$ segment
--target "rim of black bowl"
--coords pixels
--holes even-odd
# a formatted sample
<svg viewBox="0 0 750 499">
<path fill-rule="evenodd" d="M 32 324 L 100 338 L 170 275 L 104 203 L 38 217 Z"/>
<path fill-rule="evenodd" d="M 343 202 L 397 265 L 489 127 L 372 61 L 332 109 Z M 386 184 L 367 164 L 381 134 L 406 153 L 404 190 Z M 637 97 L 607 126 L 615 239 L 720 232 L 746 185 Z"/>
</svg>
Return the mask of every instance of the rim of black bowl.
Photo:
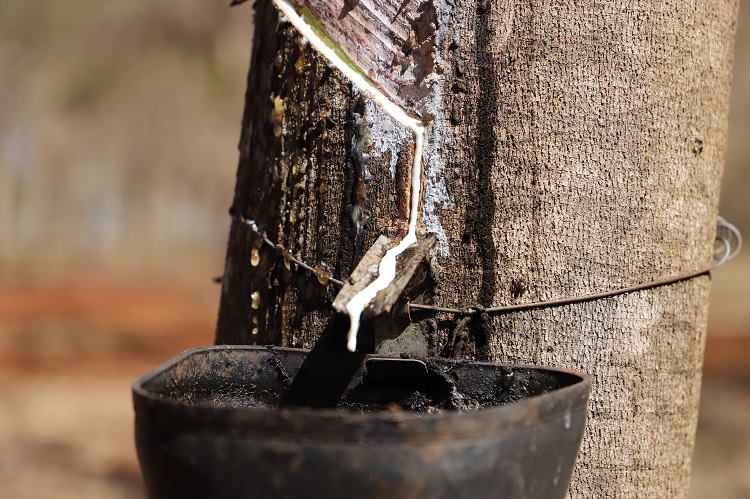
<svg viewBox="0 0 750 499">
<path fill-rule="evenodd" d="M 431 413 L 424 411 L 374 411 L 365 413 L 338 408 L 314 408 L 305 406 L 241 407 L 236 408 L 199 405 L 164 397 L 143 387 L 147 382 L 172 368 L 192 355 L 224 350 L 241 351 L 287 351 L 306 355 L 310 350 L 271 346 L 225 345 L 214 345 L 189 349 L 153 369 L 132 384 L 133 398 L 136 418 L 171 431 L 193 431 L 230 433 L 234 436 L 260 435 L 301 440 L 325 440 L 329 442 L 358 440 L 359 444 L 387 443 L 391 441 L 436 442 L 443 440 L 480 439 L 499 439 L 512 432 L 562 419 L 563 429 L 569 429 L 572 420 L 579 421 L 582 431 L 591 383 L 590 376 L 582 372 L 555 367 L 478 362 L 462 362 L 471 365 L 494 367 L 503 366 L 515 369 L 530 369 L 565 373 L 579 379 L 569 385 L 511 403 L 468 410 L 443 410 Z M 363 358 L 382 358 L 382 355 L 368 354 Z M 450 361 L 450 359 L 430 358 L 439 361 Z"/>
</svg>

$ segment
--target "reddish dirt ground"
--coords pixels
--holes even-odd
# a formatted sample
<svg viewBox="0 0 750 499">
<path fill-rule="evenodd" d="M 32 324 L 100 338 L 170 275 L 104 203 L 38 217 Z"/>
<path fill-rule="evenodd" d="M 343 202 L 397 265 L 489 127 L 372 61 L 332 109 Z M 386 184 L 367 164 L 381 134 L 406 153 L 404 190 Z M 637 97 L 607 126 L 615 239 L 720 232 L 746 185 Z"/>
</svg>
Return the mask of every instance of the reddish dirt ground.
<svg viewBox="0 0 750 499">
<path fill-rule="evenodd" d="M 128 498 L 142 496 L 140 476 L 133 442 L 130 385 L 138 376 L 185 349 L 212 343 L 219 288 L 209 284 L 200 289 L 171 289 L 160 283 L 105 284 L 80 281 L 58 285 L 7 285 L 0 287 L 0 480 L 5 498 Z M 710 334 L 706 350 L 706 373 L 691 495 L 695 498 L 712 496 L 727 497 L 750 497 L 750 480 L 746 475 L 750 452 L 750 431 L 745 423 L 750 406 L 750 339 Z"/>
<path fill-rule="evenodd" d="M 129 498 L 142 496 L 141 483 L 133 441 L 130 385 L 137 377 L 185 349 L 212 343 L 218 286 L 202 290 L 170 289 L 159 283 L 141 283 L 126 285 L 78 283 L 51 286 L 21 285 L 7 286 L 0 290 L 0 479 L 2 496 L 12 498 Z"/>
</svg>

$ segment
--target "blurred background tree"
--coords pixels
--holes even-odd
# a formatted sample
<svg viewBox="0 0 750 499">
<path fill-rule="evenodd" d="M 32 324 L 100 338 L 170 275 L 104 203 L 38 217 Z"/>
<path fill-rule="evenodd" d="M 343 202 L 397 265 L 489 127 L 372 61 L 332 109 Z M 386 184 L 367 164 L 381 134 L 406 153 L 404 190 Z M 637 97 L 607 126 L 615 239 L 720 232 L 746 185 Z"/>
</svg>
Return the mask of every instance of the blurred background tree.
<svg viewBox="0 0 750 499">
<path fill-rule="evenodd" d="M 0 253 L 3 275 L 47 276 L 52 272 L 172 273 L 208 263 L 219 270 L 221 265 L 213 261 L 226 239 L 227 223 L 225 211 L 231 201 L 236 153 L 251 32 L 250 6 L 235 10 L 191 0 L 153 4 L 118 0 L 109 2 L 77 1 L 71 3 L 6 1 L 0 3 L 0 110 Z"/>
</svg>

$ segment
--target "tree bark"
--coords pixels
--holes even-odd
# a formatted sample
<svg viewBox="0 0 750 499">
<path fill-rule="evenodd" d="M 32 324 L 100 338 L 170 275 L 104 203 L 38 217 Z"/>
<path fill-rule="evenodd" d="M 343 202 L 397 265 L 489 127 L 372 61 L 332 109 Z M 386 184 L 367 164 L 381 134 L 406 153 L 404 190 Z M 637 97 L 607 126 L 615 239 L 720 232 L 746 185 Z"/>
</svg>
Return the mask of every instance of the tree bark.
<svg viewBox="0 0 750 499">
<path fill-rule="evenodd" d="M 436 236 L 425 283 L 405 299 L 449 307 L 505 305 L 581 295 L 623 287 L 706 267 L 711 260 L 726 139 L 727 115 L 737 4 L 735 0 L 716 2 L 562 2 L 411 0 L 407 15 L 433 8 L 436 30 L 431 40 L 436 74 L 424 110 L 432 118 L 426 134 L 420 233 Z M 449 315 L 397 311 L 363 325 L 359 349 L 451 356 L 515 363 L 560 366 L 585 371 L 594 378 L 587 428 L 570 491 L 571 497 L 683 497 L 687 495 L 706 327 L 709 278 L 704 276 L 671 285 L 592 302 L 463 320 Z M 268 0 L 259 0 L 233 212 L 258 223 L 268 236 L 302 260 L 344 280 L 379 235 L 402 236 L 407 217 L 411 137 L 308 47 Z M 338 288 L 299 268 L 261 244 L 249 226 L 235 220 L 231 226 L 216 343 L 254 343 L 343 350 L 348 320 L 330 308 Z"/>
</svg>

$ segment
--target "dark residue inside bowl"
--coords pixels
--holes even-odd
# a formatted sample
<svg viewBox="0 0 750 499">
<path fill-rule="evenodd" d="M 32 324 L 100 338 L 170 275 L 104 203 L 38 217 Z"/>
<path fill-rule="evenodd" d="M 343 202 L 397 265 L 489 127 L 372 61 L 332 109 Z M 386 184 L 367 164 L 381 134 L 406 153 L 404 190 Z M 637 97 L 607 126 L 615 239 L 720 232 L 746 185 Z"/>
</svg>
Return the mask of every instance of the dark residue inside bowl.
<svg viewBox="0 0 750 499">
<path fill-rule="evenodd" d="M 535 369 L 432 359 L 425 360 L 409 359 L 367 358 L 362 355 L 313 352 L 298 355 L 276 349 L 269 349 L 260 355 L 242 356 L 235 353 L 217 351 L 206 357 L 188 357 L 149 382 L 144 388 L 162 398 L 192 406 L 257 409 L 294 406 L 334 408 L 360 413 L 383 411 L 414 411 L 432 413 L 444 411 L 465 411 L 512 403 L 565 386 L 559 375 Z"/>
</svg>

